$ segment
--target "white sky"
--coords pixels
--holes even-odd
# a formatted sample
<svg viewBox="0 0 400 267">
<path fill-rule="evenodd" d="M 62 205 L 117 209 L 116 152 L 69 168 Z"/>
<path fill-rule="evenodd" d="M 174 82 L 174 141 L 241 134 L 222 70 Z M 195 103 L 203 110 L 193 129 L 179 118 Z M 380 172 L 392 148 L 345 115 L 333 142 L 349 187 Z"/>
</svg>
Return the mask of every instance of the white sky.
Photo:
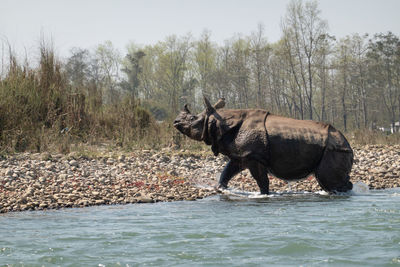
<svg viewBox="0 0 400 267">
<path fill-rule="evenodd" d="M 159 41 L 163 41 L 165 37 L 174 34 L 181 36 L 190 32 L 196 40 L 206 28 L 210 30 L 212 40 L 220 44 L 225 40 L 232 37 L 237 33 L 248 35 L 257 28 L 258 23 L 264 24 L 267 39 L 271 42 L 277 41 L 281 35 L 280 22 L 285 13 L 289 0 L 130 0 L 0 0 L 0 39 L 6 39 L 17 52 L 25 50 L 29 53 L 37 50 L 41 32 L 48 39 L 52 38 L 57 52 L 61 55 L 66 56 L 72 47 L 91 48 L 109 39 L 123 54 L 127 44 L 132 41 L 138 44 L 154 44 Z M 319 8 L 322 12 L 321 17 L 327 20 L 330 28 L 329 32 L 339 38 L 354 33 L 374 33 L 392 31 L 398 36 L 400 32 L 400 0 L 318 0 Z"/>
</svg>

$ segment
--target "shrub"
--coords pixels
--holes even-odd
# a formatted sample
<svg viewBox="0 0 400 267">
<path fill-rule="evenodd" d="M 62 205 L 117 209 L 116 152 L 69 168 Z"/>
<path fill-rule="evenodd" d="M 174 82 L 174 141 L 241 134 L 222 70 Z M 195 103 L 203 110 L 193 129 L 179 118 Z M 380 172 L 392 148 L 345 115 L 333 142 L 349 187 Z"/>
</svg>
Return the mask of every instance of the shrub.
<svg viewBox="0 0 400 267">
<path fill-rule="evenodd" d="M 137 145 L 143 146 L 147 145 L 151 146 L 158 145 L 161 139 L 159 135 L 164 133 L 156 123 L 150 112 L 141 106 L 139 101 L 130 96 L 116 95 L 112 103 L 103 103 L 101 86 L 93 82 L 88 83 L 88 88 L 83 85 L 74 87 L 69 83 L 61 63 L 56 57 L 53 50 L 42 43 L 40 49 L 40 58 L 38 67 L 32 69 L 28 64 L 22 65 L 18 64 L 16 58 L 10 53 L 7 73 L 4 77 L 0 77 L 0 151 L 19 152 L 28 150 L 37 151 L 52 149 L 65 153 L 69 152 L 71 144 L 103 139 L 116 141 L 119 145 L 131 147 Z"/>
</svg>

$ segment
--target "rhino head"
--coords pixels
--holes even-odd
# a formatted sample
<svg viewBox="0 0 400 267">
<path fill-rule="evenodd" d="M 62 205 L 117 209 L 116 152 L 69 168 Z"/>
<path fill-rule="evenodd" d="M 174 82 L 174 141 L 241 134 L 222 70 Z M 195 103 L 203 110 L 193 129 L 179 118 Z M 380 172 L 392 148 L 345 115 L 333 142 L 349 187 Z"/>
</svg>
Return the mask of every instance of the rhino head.
<svg viewBox="0 0 400 267">
<path fill-rule="evenodd" d="M 191 113 L 189 109 L 187 104 L 184 105 L 184 109 L 180 112 L 174 121 L 174 127 L 182 133 L 192 139 L 199 141 L 204 141 L 205 132 L 207 127 L 207 118 L 212 114 L 218 109 L 225 107 L 225 101 L 223 98 L 219 99 L 217 103 L 213 107 L 207 98 L 203 95 L 204 103 L 206 108 L 200 113 L 196 115 Z"/>
</svg>

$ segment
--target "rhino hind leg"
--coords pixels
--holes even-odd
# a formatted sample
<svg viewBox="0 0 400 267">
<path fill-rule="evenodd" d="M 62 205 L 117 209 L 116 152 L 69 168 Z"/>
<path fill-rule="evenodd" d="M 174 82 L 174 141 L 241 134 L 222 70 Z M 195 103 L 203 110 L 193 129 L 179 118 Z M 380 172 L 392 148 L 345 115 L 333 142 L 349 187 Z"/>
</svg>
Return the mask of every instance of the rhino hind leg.
<svg viewBox="0 0 400 267">
<path fill-rule="evenodd" d="M 256 162 L 250 162 L 248 167 L 250 171 L 251 174 L 256 181 L 260 189 L 260 193 L 263 194 L 269 194 L 269 185 L 268 172 L 266 167 L 260 163 Z"/>
<path fill-rule="evenodd" d="M 353 161 L 353 153 L 351 152 L 338 151 L 327 149 L 324 153 L 320 163 L 315 171 L 315 176 L 318 182 L 322 189 L 328 192 L 346 192 L 352 189 L 353 185 L 350 181 L 350 173 Z"/>
</svg>

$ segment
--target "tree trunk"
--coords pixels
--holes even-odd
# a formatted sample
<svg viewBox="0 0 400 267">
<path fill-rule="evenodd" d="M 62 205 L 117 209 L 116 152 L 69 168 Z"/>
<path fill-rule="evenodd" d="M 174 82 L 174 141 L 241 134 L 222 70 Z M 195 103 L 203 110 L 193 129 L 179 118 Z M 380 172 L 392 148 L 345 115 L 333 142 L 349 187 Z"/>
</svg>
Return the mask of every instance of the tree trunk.
<svg viewBox="0 0 400 267">
<path fill-rule="evenodd" d="M 323 67 L 322 78 L 322 86 L 321 91 L 322 89 L 321 96 L 321 119 L 322 121 L 326 121 L 325 109 L 325 105 L 326 87 L 326 71 L 325 67 Z"/>
<path fill-rule="evenodd" d="M 341 100 L 342 104 L 343 118 L 343 123 L 344 131 L 347 132 L 347 111 L 345 102 L 347 87 L 347 79 L 346 74 L 347 72 L 345 67 L 344 71 L 343 76 L 344 81 L 342 95 Z"/>
<path fill-rule="evenodd" d="M 343 118 L 344 132 L 347 132 L 347 112 L 345 102 L 345 98 L 343 93 L 342 100 L 342 104 L 343 114 Z"/>
<path fill-rule="evenodd" d="M 398 107 L 399 115 L 398 113 L 399 119 L 398 117 L 399 126 L 399 130 L 398 130 L 400 133 L 400 95 L 399 93 L 398 100 Z"/>
<path fill-rule="evenodd" d="M 311 57 L 308 57 L 308 69 L 309 87 L 308 102 L 310 110 L 309 111 L 309 115 L 311 121 L 313 118 L 313 112 L 312 99 L 313 95 L 312 82 L 312 78 L 311 61 Z"/>
</svg>

